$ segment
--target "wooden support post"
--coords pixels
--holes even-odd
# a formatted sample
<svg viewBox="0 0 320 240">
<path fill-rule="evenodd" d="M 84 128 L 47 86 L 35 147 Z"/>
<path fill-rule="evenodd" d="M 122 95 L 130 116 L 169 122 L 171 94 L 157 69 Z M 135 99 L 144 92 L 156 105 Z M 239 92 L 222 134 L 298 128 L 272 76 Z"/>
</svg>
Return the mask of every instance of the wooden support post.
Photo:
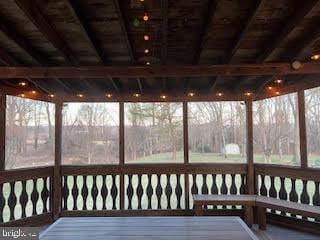
<svg viewBox="0 0 320 240">
<path fill-rule="evenodd" d="M 6 120 L 6 95 L 4 95 L 0 94 L 0 171 L 4 171 L 5 169 L 5 138 Z"/>
<path fill-rule="evenodd" d="M 246 101 L 246 117 L 247 149 L 247 179 L 246 192 L 251 195 L 256 193 L 255 192 L 256 186 L 254 169 L 253 152 L 253 126 L 252 105 L 252 101 L 250 100 L 251 101 Z M 247 225 L 251 227 L 253 222 L 253 208 L 251 207 L 246 207 L 244 208 L 245 212 L 244 215 Z"/>
<path fill-rule="evenodd" d="M 195 204 L 195 215 L 198 216 L 203 216 L 203 205 L 198 203 L 199 204 Z"/>
<path fill-rule="evenodd" d="M 247 194 L 254 194 L 255 187 L 254 176 L 254 171 L 253 152 L 253 125 L 252 106 L 252 101 L 246 101 L 246 121 L 247 141 L 247 189 Z"/>
<path fill-rule="evenodd" d="M 124 125 L 124 103 L 120 101 L 119 106 L 119 150 L 119 162 L 120 166 L 124 166 L 125 162 L 125 149 L 124 140 L 125 142 L 124 135 L 124 130 L 125 126 Z M 122 172 L 120 176 L 120 209 L 123 210 L 124 210 L 125 195 L 125 190 L 124 173 Z"/>
<path fill-rule="evenodd" d="M 304 91 L 298 91 L 298 107 L 299 127 L 300 147 L 300 153 L 301 167 L 303 168 L 307 168 L 308 166 L 307 146 L 306 131 L 305 111 L 305 100 Z"/>
<path fill-rule="evenodd" d="M 184 164 L 188 164 L 189 162 L 189 153 L 188 134 L 188 104 L 187 102 L 183 102 L 183 123 L 184 141 Z M 184 188 L 185 186 L 185 209 L 189 209 L 189 175 L 187 172 L 185 175 Z"/>
<path fill-rule="evenodd" d="M 257 209 L 258 215 L 257 213 L 258 217 L 258 221 L 259 229 L 262 230 L 266 230 L 266 209 L 262 207 L 258 207 Z"/>
<path fill-rule="evenodd" d="M 56 103 L 55 114 L 55 157 L 54 172 L 52 188 L 53 192 L 52 197 L 52 202 L 53 220 L 57 220 L 59 218 L 61 211 L 61 201 L 62 195 L 61 197 L 62 190 L 61 177 L 61 158 L 62 136 L 62 111 L 63 105 L 60 101 L 60 103 Z"/>
</svg>

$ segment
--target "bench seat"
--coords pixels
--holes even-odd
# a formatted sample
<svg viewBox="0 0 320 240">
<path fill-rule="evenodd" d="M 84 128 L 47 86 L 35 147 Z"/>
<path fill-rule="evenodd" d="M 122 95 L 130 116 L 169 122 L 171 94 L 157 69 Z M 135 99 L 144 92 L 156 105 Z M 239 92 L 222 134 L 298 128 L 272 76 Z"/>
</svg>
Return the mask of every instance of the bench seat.
<svg viewBox="0 0 320 240">
<path fill-rule="evenodd" d="M 210 195 L 194 194 L 193 196 L 195 208 L 195 215 L 203 215 L 203 207 L 209 205 L 242 205 L 244 208 L 244 217 L 245 221 L 250 228 L 253 223 L 253 207 L 257 207 L 259 229 L 266 230 L 266 208 L 282 211 L 288 212 L 308 217 L 320 218 L 320 206 L 314 206 L 273 198 L 263 196 L 251 195 L 244 195 L 246 194 L 238 195 Z"/>
</svg>

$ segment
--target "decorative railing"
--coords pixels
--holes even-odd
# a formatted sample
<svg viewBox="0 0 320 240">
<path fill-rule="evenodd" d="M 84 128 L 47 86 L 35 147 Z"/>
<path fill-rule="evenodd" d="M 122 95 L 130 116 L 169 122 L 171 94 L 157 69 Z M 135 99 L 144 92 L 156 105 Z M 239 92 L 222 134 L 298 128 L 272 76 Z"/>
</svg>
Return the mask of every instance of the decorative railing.
<svg viewBox="0 0 320 240">
<path fill-rule="evenodd" d="M 228 165 L 212 164 L 156 164 L 142 165 L 109 166 L 62 166 L 62 208 L 63 212 L 80 211 L 113 210 L 166 210 L 170 211 L 177 210 L 193 210 L 193 203 L 191 194 L 196 193 L 202 193 L 235 194 L 244 193 L 246 185 L 246 164 L 232 164 Z"/>
<path fill-rule="evenodd" d="M 5 223 L 13 221 L 20 220 L 30 217 L 51 213 L 51 185 L 53 173 L 53 167 L 45 167 L 43 168 L 31 169 L 13 170 L 5 171 L 0 173 L 0 223 Z"/>
<path fill-rule="evenodd" d="M 319 170 L 309 169 L 302 169 L 291 167 L 276 166 L 264 165 L 256 165 L 255 170 L 257 181 L 257 192 L 261 195 L 299 203 L 320 206 L 320 194 L 319 190 L 320 184 L 320 177 Z M 286 216 L 302 218 L 306 220 L 320 222 L 320 216 L 319 219 L 307 218 L 295 215 L 290 213 L 271 210 L 267 210 L 271 213 Z"/>
</svg>

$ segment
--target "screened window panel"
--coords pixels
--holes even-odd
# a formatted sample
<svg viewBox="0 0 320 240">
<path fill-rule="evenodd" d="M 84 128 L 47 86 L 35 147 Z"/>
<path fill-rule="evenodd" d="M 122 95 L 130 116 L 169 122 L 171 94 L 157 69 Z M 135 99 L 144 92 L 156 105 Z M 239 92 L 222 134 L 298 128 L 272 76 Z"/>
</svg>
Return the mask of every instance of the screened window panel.
<svg viewBox="0 0 320 240">
<path fill-rule="evenodd" d="M 62 146 L 62 163 L 66 165 L 72 164 L 77 165 L 104 164 L 119 164 L 119 103 L 66 103 L 63 108 Z"/>
<path fill-rule="evenodd" d="M 53 165 L 54 163 L 54 122 L 55 108 L 54 104 L 50 103 L 12 96 L 7 96 L 6 103 L 6 146 L 5 153 L 6 157 L 5 162 L 5 168 L 7 169 L 28 168 L 33 167 Z"/>
<path fill-rule="evenodd" d="M 196 102 L 192 103 L 188 103 L 188 123 L 189 145 L 189 162 L 196 163 L 206 162 L 219 163 L 242 163 L 246 161 L 246 133 L 245 129 L 246 125 L 246 117 L 245 106 L 243 102 Z"/>
<path fill-rule="evenodd" d="M 124 107 L 125 109 L 125 159 L 126 163 L 179 163 L 183 162 L 183 116 L 182 103 L 126 103 Z"/>
<path fill-rule="evenodd" d="M 320 167 L 320 147 L 319 149 L 320 143 L 320 87 L 311 89 L 305 91 L 305 108 L 306 120 L 307 140 L 308 162 L 309 167 Z"/>
<path fill-rule="evenodd" d="M 253 123 L 254 135 L 253 139 L 254 161 L 257 163 L 291 165 L 295 166 L 300 165 L 300 154 L 299 131 L 299 120 L 298 113 L 297 94 L 294 93 L 262 100 L 253 102 Z"/>
</svg>

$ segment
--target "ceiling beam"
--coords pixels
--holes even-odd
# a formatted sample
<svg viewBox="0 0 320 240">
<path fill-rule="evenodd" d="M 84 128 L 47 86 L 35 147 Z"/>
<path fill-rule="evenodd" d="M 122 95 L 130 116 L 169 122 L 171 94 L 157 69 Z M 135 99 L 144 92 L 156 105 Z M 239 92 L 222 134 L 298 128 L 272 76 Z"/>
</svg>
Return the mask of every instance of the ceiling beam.
<svg viewBox="0 0 320 240">
<path fill-rule="evenodd" d="M 267 44 L 265 45 L 267 46 L 259 56 L 258 57 L 256 61 L 260 63 L 266 61 L 268 58 L 273 52 L 287 37 L 299 24 L 301 24 L 307 14 L 313 10 L 319 1 L 320 0 L 306 0 L 304 1 L 303 1 L 302 5 L 299 9 L 289 20 L 281 29 L 281 31 L 274 36 L 272 40 Z"/>
<path fill-rule="evenodd" d="M 87 78 L 124 77 L 124 78 L 128 77 L 132 78 L 137 77 L 173 77 L 212 76 L 240 76 L 277 75 L 313 74 L 320 74 L 320 64 L 311 62 L 309 63 L 303 63 L 301 67 L 297 69 L 293 68 L 291 63 L 275 63 L 253 64 L 231 65 L 218 65 L 166 66 L 159 66 L 155 65 L 150 67 L 140 67 L 136 66 L 120 67 L 108 67 L 104 66 L 98 67 L 0 67 L 0 78 L 22 78 L 26 77 L 35 78 L 51 78 L 55 77 L 62 78 Z"/>
<path fill-rule="evenodd" d="M 207 38 L 208 38 L 208 34 L 210 30 L 211 24 L 213 20 L 217 7 L 218 0 L 209 0 L 209 1 L 208 5 L 204 14 L 202 28 L 201 26 L 199 37 L 197 41 L 196 47 L 194 52 L 194 56 L 192 60 L 193 65 L 194 64 L 198 64 L 200 59 L 201 54 L 206 42 Z"/>
<path fill-rule="evenodd" d="M 167 64 L 167 60 L 168 36 L 168 0 L 161 0 L 161 4 L 162 20 L 162 28 L 161 33 L 162 31 L 161 46 L 161 61 L 162 65 L 166 65 Z M 163 78 L 162 81 L 162 88 L 165 93 L 167 90 L 167 78 Z"/>
<path fill-rule="evenodd" d="M 265 0 L 256 0 L 254 7 L 252 7 L 244 24 L 242 28 L 234 42 L 230 50 L 225 62 L 227 64 L 231 63 L 235 54 L 239 48 L 242 41 L 245 37 L 249 31 L 255 20 L 258 13 L 262 7 Z"/>
</svg>

